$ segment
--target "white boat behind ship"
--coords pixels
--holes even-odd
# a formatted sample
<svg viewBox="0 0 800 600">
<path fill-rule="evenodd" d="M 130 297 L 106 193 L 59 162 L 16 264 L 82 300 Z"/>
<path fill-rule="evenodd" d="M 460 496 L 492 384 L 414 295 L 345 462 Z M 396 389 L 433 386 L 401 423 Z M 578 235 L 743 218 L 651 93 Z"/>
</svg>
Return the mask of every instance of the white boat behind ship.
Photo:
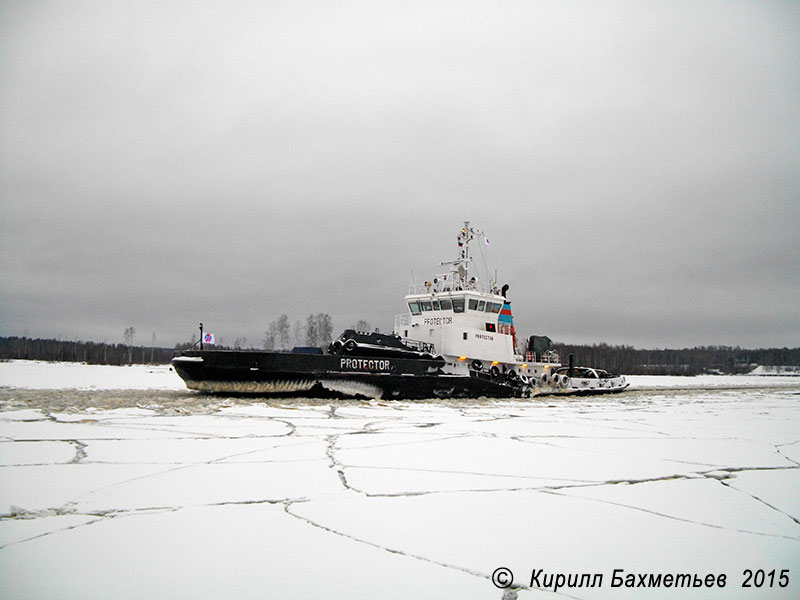
<svg viewBox="0 0 800 600">
<path fill-rule="evenodd" d="M 599 394 L 620 392 L 626 389 L 629 385 L 624 376 L 609 373 L 605 370 L 586 367 L 559 367 L 552 375 L 552 385 L 558 388 L 562 393 L 591 394 Z"/>
</svg>

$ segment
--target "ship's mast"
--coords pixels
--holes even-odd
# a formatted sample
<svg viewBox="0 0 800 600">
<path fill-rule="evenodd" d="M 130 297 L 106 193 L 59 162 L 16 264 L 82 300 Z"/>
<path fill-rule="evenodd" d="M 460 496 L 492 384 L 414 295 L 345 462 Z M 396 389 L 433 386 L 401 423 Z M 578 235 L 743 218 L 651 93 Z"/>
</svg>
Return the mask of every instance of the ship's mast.
<svg viewBox="0 0 800 600">
<path fill-rule="evenodd" d="M 469 221 L 465 221 L 459 233 L 457 240 L 459 251 L 459 260 L 443 262 L 440 265 L 452 265 L 451 273 L 458 278 L 457 280 L 461 285 L 466 286 L 469 280 L 469 269 L 472 258 L 469 249 L 470 242 L 477 236 L 483 235 L 483 232 L 469 227 Z"/>
</svg>

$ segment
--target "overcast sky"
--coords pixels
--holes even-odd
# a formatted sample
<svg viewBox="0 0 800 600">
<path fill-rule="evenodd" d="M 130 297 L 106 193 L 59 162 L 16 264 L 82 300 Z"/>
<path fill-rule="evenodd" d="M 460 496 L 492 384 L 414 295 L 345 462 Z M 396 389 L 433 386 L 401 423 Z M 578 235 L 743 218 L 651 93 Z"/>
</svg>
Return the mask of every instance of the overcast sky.
<svg viewBox="0 0 800 600">
<path fill-rule="evenodd" d="M 111 1 L 36 2 L 0 1 L 0 334 L 121 342 L 126 326 L 136 327 L 136 343 L 168 346 L 190 339 L 200 321 L 228 344 L 240 336 L 259 346 L 268 323 L 284 312 L 293 321 L 324 311 L 332 316 L 336 333 L 361 319 L 390 330 L 412 276 L 421 282 L 440 271 L 439 262 L 456 258 L 456 234 L 465 219 L 486 232 L 489 271 L 509 286 L 517 331 L 574 343 L 621 343 L 648 348 L 722 344 L 752 347 L 800 345 L 800 5 L 796 2 L 578 2 L 552 1 L 175 2 Z"/>
</svg>

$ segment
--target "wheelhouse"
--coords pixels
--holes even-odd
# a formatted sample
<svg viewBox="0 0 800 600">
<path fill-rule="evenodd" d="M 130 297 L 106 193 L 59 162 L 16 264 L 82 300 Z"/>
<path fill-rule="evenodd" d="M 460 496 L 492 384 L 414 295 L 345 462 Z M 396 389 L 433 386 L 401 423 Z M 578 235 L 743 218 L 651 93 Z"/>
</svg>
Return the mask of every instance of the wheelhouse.
<svg viewBox="0 0 800 600">
<path fill-rule="evenodd" d="M 470 275 L 472 260 L 469 250 L 470 241 L 484 234 L 469 227 L 466 221 L 458 236 L 459 259 L 442 263 L 448 270 L 421 284 L 413 283 L 404 299 L 408 312 L 396 316 L 394 333 L 409 343 L 422 343 L 430 345 L 450 364 L 466 363 L 475 371 L 487 371 L 492 367 L 504 373 L 535 376 L 545 371 L 542 365 L 533 365 L 534 356 L 519 354 L 510 301 L 506 297 L 508 286 L 499 288 L 496 281 L 485 281 Z M 547 370 L 559 364 L 548 354 Z"/>
</svg>

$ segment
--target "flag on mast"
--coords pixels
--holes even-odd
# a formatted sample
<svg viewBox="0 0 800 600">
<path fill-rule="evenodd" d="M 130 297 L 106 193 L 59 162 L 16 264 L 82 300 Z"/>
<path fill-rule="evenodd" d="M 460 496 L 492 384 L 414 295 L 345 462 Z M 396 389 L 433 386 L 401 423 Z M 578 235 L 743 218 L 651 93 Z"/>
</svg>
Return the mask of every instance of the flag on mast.
<svg viewBox="0 0 800 600">
<path fill-rule="evenodd" d="M 214 334 L 212 333 L 204 333 L 203 336 L 203 343 L 211 344 L 215 344 L 214 338 Z"/>
<path fill-rule="evenodd" d="M 490 241 L 489 241 L 488 237 L 484 237 L 484 240 L 486 245 L 490 245 Z"/>
</svg>

